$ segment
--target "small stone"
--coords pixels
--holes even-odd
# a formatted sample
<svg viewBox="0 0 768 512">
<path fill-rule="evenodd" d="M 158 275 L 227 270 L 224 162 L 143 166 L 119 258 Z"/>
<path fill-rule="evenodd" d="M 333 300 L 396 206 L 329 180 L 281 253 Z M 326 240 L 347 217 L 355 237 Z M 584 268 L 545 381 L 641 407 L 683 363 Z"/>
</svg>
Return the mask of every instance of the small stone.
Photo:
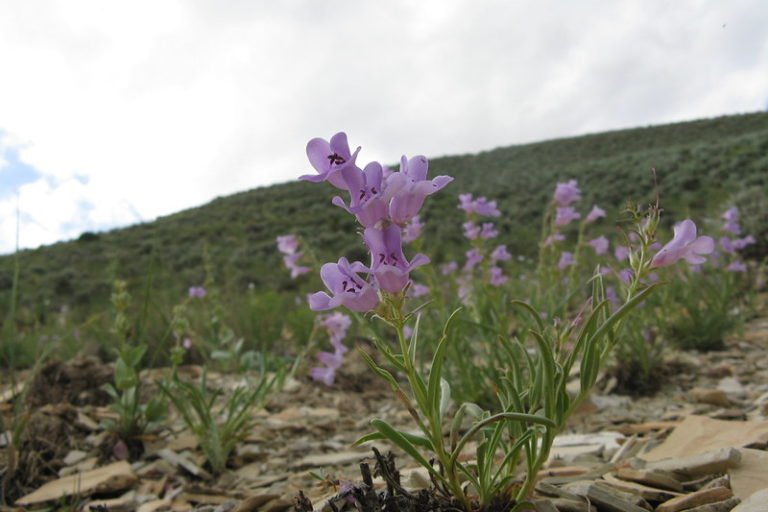
<svg viewBox="0 0 768 512">
<path fill-rule="evenodd" d="M 66 466 L 71 466 L 76 464 L 80 462 L 86 458 L 88 454 L 85 452 L 77 450 L 72 450 L 64 457 L 63 462 Z"/>
<path fill-rule="evenodd" d="M 144 503 L 137 508 L 137 512 L 156 512 L 162 510 L 169 510 L 171 506 L 171 501 L 168 499 L 156 499 Z"/>
<path fill-rule="evenodd" d="M 588 505 L 584 500 L 577 501 L 563 498 L 554 498 L 550 500 L 559 512 L 597 512 L 596 507 Z"/>
<path fill-rule="evenodd" d="M 553 504 L 551 500 L 547 499 L 539 499 L 532 501 L 536 512 L 558 512 L 558 508 Z"/>
<path fill-rule="evenodd" d="M 264 494 L 262 495 L 258 495 L 247 498 L 241 502 L 234 508 L 232 512 L 254 512 L 259 510 L 266 504 L 281 497 L 276 494 Z"/>
<path fill-rule="evenodd" d="M 658 469 L 678 473 L 692 477 L 718 473 L 722 473 L 731 468 L 737 467 L 741 460 L 741 454 L 736 448 L 727 448 L 688 457 L 681 457 L 650 462 L 646 465 L 646 469 Z"/>
<path fill-rule="evenodd" d="M 716 378 L 729 377 L 734 374 L 734 368 L 732 364 L 725 362 L 724 362 L 712 367 L 707 370 L 707 374 L 711 377 Z"/>
<path fill-rule="evenodd" d="M 730 512 L 740 503 L 740 499 L 734 496 L 726 500 L 714 503 L 703 505 L 686 510 L 685 512 Z M 765 508 L 762 510 L 766 510 Z"/>
<path fill-rule="evenodd" d="M 691 397 L 695 402 L 718 406 L 723 407 L 727 407 L 731 405 L 731 401 L 725 391 L 718 389 L 694 388 L 689 391 Z"/>
<path fill-rule="evenodd" d="M 739 400 L 746 398 L 747 394 L 746 390 L 739 380 L 733 377 L 727 377 L 720 380 L 717 389 L 726 393 L 730 397 Z"/>
<path fill-rule="evenodd" d="M 627 468 L 618 469 L 617 477 L 622 479 L 640 483 L 654 487 L 677 492 L 682 492 L 683 488 L 682 483 L 676 479 L 673 473 L 662 470 L 638 470 Z"/>
<path fill-rule="evenodd" d="M 619 441 L 623 441 L 626 437 L 622 434 L 617 432 L 602 432 L 591 434 L 570 434 L 557 436 L 554 441 L 550 454 L 550 462 L 557 459 L 562 459 L 567 463 L 571 463 L 578 457 L 587 455 L 602 456 L 609 459 L 620 447 Z"/>
<path fill-rule="evenodd" d="M 742 421 L 746 420 L 747 416 L 745 412 L 741 409 L 733 408 L 725 408 L 727 409 L 722 409 L 710 414 L 710 417 L 714 419 L 729 420 L 738 420 Z"/>
<path fill-rule="evenodd" d="M 622 491 L 631 492 L 638 494 L 644 499 L 650 502 L 662 502 L 667 501 L 682 494 L 676 492 L 664 490 L 633 482 L 621 480 L 610 474 L 606 474 L 602 477 L 607 484 Z"/>
<path fill-rule="evenodd" d="M 632 400 L 629 396 L 617 395 L 592 395 L 591 398 L 592 403 L 596 406 L 598 410 L 610 409 L 613 410 L 620 410 L 628 408 L 632 406 Z"/>
<path fill-rule="evenodd" d="M 127 462 L 122 461 L 87 472 L 71 475 L 46 483 L 35 491 L 17 500 L 15 504 L 19 506 L 24 506 L 42 503 L 48 501 L 53 501 L 76 494 L 83 497 L 92 493 L 112 493 L 128 489 L 134 485 L 138 479 Z"/>
<path fill-rule="evenodd" d="M 63 477 L 75 474 L 79 472 L 84 472 L 92 470 L 96 468 L 98 464 L 98 457 L 92 457 L 83 460 L 73 465 L 62 467 L 58 472 L 58 477 Z"/>
<path fill-rule="evenodd" d="M 634 493 L 621 491 L 606 484 L 584 480 L 566 484 L 563 488 L 567 491 L 576 495 L 585 497 L 592 503 L 599 507 L 608 510 L 624 512 L 645 512 L 652 509 L 648 503 L 640 496 Z"/>
<path fill-rule="evenodd" d="M 719 487 L 726 487 L 733 490 L 730 484 L 730 479 L 727 474 L 722 476 L 715 478 L 707 483 L 703 488 L 704 489 L 714 488 Z"/>
<path fill-rule="evenodd" d="M 715 503 L 726 500 L 732 497 L 733 493 L 730 489 L 723 487 L 717 487 L 719 488 L 703 489 L 693 493 L 677 497 L 663 503 L 656 510 L 656 512 L 678 512 L 700 506 Z"/>
<path fill-rule="evenodd" d="M 367 452 L 353 451 L 344 451 L 342 452 L 338 452 L 323 454 L 306 456 L 299 460 L 295 465 L 297 467 L 316 467 L 341 465 L 361 460 L 367 456 Z"/>
<path fill-rule="evenodd" d="M 171 464 L 185 470 L 189 473 L 197 477 L 207 480 L 212 479 L 212 476 L 206 471 L 193 462 L 182 455 L 167 449 L 164 449 L 157 452 L 157 455 Z"/>
</svg>

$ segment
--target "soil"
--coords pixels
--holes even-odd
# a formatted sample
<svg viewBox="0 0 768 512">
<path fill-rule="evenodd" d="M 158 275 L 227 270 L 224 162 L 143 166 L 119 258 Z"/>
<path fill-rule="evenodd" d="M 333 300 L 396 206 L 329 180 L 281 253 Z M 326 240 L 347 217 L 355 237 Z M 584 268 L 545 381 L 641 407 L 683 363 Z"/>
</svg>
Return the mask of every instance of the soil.
<svg viewBox="0 0 768 512">
<path fill-rule="evenodd" d="M 49 404 L 67 403 L 78 406 L 83 405 L 107 405 L 111 400 L 107 392 L 102 389 L 103 385 L 113 381 L 114 370 L 94 356 L 83 356 L 66 363 L 61 361 L 52 361 L 44 365 L 32 381 L 27 396 L 27 402 L 30 406 L 37 407 Z"/>
</svg>

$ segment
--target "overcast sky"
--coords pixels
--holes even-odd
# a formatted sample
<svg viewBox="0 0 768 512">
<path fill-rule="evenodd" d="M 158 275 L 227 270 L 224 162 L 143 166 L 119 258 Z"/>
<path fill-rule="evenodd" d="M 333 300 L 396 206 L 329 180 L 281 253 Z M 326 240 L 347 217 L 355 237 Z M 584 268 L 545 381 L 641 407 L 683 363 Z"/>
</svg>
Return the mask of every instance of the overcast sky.
<svg viewBox="0 0 768 512">
<path fill-rule="evenodd" d="M 363 145 L 360 160 L 398 161 L 400 154 L 438 156 L 577 134 L 768 109 L 768 2 L 763 0 L 722 2 L 441 0 L 359 1 L 324 0 L 264 1 L 15 1 L 0 2 L 0 254 L 15 250 L 18 204 L 20 246 L 34 247 L 81 234 L 144 221 L 207 202 L 217 196 L 296 178 L 310 170 L 304 151 L 307 139 L 346 130 L 353 146 Z"/>
</svg>

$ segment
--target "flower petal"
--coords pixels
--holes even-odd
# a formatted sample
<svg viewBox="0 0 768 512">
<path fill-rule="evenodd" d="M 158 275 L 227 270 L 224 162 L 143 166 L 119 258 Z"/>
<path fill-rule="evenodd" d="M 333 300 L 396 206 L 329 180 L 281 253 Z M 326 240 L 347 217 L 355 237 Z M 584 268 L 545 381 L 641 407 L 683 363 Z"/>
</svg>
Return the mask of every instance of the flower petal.
<svg viewBox="0 0 768 512">
<path fill-rule="evenodd" d="M 313 294 L 309 296 L 308 301 L 311 310 L 316 311 L 320 311 L 325 310 L 332 309 L 331 302 L 331 297 L 325 292 L 320 291 Z"/>
<path fill-rule="evenodd" d="M 306 153 L 311 165 L 322 175 L 324 180 L 326 173 L 330 170 L 330 161 L 328 157 L 333 153 L 329 142 L 321 138 L 313 138 L 308 143 L 306 149 Z"/>
</svg>

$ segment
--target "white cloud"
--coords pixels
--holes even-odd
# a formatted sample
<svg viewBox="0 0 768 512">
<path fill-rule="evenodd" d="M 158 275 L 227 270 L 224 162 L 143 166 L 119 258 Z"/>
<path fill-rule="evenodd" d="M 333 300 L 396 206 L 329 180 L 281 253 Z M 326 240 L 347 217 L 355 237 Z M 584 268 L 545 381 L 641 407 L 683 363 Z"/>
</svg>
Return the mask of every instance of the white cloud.
<svg viewBox="0 0 768 512">
<path fill-rule="evenodd" d="M 307 139 L 346 129 L 352 143 L 364 145 L 362 158 L 395 162 L 401 153 L 435 155 L 470 151 L 557 136 L 762 109 L 768 96 L 768 33 L 764 29 L 768 5 L 758 0 L 722 3 L 684 2 L 585 2 L 431 1 L 361 2 L 298 0 L 283 2 L 145 2 L 53 1 L 3 3 L 0 7 L 0 55 L 7 77 L 0 82 L 0 125 L 21 147 L 20 156 L 47 178 L 22 190 L 22 210 L 45 228 L 25 228 L 24 247 L 77 235 L 76 223 L 84 229 L 135 222 L 136 214 L 147 220 L 251 187 L 293 179 L 308 170 L 302 151 Z M 0 237 L 8 233 L 7 201 L 0 205 Z M 67 202 L 92 205 L 85 213 Z M 90 178 L 86 185 L 74 179 L 77 175 Z"/>
</svg>

